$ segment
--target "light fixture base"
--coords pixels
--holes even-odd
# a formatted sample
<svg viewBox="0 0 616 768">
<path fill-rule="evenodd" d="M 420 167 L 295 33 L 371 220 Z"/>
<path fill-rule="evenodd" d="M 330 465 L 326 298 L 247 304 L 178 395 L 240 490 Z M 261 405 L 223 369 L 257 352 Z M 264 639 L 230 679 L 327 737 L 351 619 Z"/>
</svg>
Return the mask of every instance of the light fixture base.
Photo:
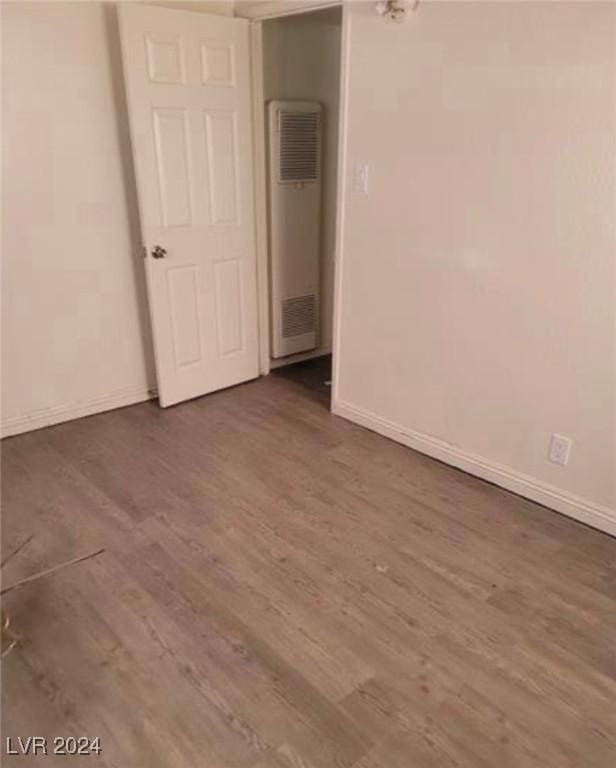
<svg viewBox="0 0 616 768">
<path fill-rule="evenodd" d="M 376 10 L 379 15 L 392 21 L 399 23 L 403 22 L 407 18 L 409 10 L 414 12 L 419 4 L 419 0 L 412 2 L 409 0 L 379 0 L 376 4 Z"/>
</svg>

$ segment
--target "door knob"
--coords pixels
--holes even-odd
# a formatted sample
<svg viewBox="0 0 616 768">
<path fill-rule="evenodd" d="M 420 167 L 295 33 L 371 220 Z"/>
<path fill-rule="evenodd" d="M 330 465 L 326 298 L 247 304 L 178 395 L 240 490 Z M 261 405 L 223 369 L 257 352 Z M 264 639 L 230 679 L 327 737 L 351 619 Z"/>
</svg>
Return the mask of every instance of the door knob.
<svg viewBox="0 0 616 768">
<path fill-rule="evenodd" d="M 156 259 L 160 259 L 166 257 L 167 253 L 166 249 L 159 245 L 153 247 L 151 252 L 151 256 Z"/>
</svg>

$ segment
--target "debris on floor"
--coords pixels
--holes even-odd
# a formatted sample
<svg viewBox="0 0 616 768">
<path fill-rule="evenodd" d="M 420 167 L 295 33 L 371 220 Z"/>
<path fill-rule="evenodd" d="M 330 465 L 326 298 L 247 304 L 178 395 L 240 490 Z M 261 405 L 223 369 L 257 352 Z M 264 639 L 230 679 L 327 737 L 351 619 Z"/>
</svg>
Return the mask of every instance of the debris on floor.
<svg viewBox="0 0 616 768">
<path fill-rule="evenodd" d="M 57 572 L 67 567 L 93 558 L 103 553 L 106 549 L 102 548 L 98 550 L 69 560 L 49 568 L 40 571 L 18 580 L 6 587 L 3 587 L 0 591 L 0 595 L 4 595 L 10 592 L 33 582 L 39 579 Z M 14 632 L 10 626 L 10 618 L 3 610 L 0 621 L 1 639 L 1 656 L 3 657 L 13 649 L 19 640 L 19 635 Z M 0 564 L 1 569 L 29 544 L 35 535 L 33 533 L 8 554 Z"/>
</svg>

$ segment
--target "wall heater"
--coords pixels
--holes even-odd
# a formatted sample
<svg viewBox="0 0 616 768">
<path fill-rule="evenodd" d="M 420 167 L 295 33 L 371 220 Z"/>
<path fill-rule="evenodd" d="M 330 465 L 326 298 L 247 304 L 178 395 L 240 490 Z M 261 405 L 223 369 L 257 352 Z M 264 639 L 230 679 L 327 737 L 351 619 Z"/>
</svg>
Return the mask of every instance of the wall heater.
<svg viewBox="0 0 616 768">
<path fill-rule="evenodd" d="M 269 132 L 269 186 L 271 305 L 271 356 L 277 358 L 312 349 L 318 345 L 320 230 L 321 184 L 321 133 L 322 109 L 319 103 L 298 101 L 271 101 L 268 110 Z"/>
</svg>

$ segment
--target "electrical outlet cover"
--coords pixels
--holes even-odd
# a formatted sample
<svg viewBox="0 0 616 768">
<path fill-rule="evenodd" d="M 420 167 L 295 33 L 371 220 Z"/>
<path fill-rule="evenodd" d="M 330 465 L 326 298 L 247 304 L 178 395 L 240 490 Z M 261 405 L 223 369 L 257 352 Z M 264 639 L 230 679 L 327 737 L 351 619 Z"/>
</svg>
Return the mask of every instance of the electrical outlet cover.
<svg viewBox="0 0 616 768">
<path fill-rule="evenodd" d="M 567 465 L 569 460 L 570 453 L 572 445 L 572 440 L 568 437 L 557 434 L 552 434 L 550 442 L 549 453 L 549 461 L 562 465 Z"/>
</svg>

